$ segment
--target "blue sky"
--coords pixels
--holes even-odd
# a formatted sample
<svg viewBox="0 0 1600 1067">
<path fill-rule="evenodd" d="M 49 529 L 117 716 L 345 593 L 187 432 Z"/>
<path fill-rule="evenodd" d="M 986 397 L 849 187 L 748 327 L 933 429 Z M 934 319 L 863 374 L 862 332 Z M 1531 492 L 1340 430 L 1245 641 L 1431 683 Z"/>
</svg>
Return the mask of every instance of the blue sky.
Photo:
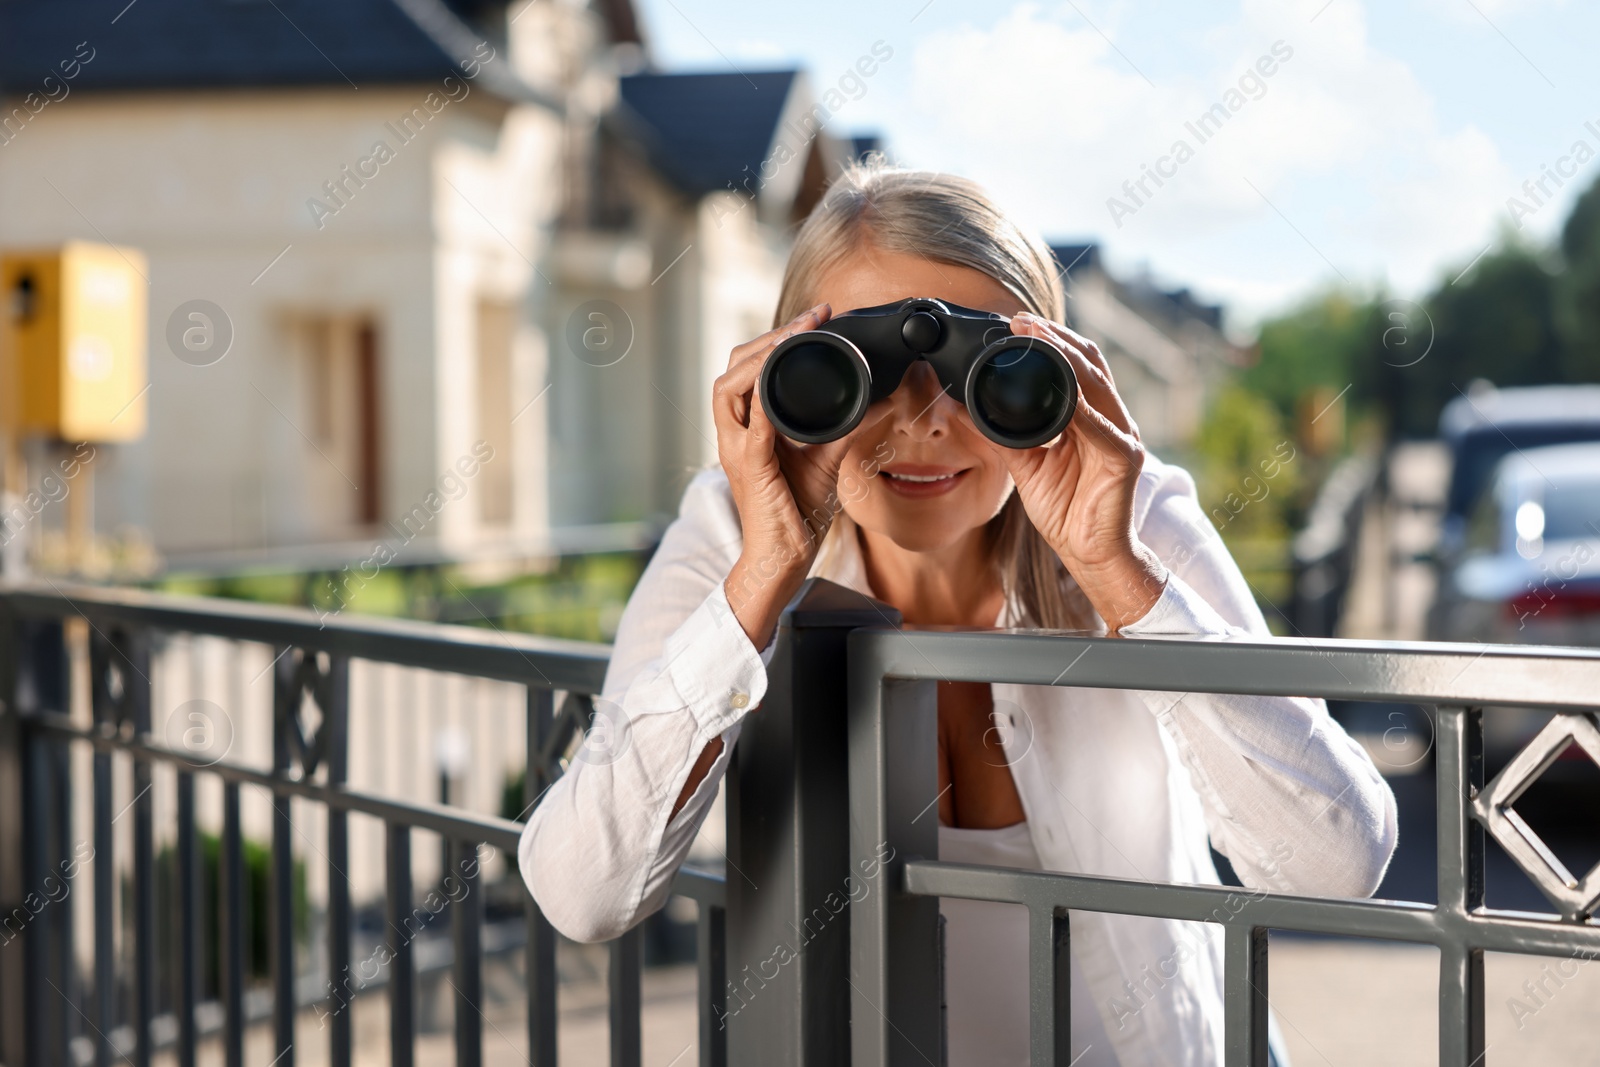
<svg viewBox="0 0 1600 1067">
<path fill-rule="evenodd" d="M 899 162 L 962 173 L 983 183 L 1020 219 L 1054 240 L 1099 239 L 1116 270 L 1141 270 L 1229 305 L 1235 325 L 1244 326 L 1332 282 L 1414 295 L 1461 272 L 1493 240 L 1551 241 L 1574 197 L 1600 174 L 1600 159 L 1561 164 L 1574 173 L 1537 205 L 1520 188 L 1584 143 L 1600 153 L 1600 5 L 1574 0 L 1244 0 L 1238 3 L 1071 0 L 1009 4 L 971 0 L 831 0 L 763 5 L 717 0 L 639 0 L 654 59 L 665 70 L 805 68 L 820 90 L 834 84 L 878 41 L 894 53 L 829 123 L 834 132 L 880 131 Z M 1187 126 L 1216 104 L 1236 106 L 1204 142 Z M 1169 175 L 1158 188 L 1148 177 L 1137 202 L 1122 187 L 1143 177 L 1147 165 Z M 1532 210 L 1515 226 L 1506 201 L 1514 195 Z M 1173 155 L 1180 139 L 1192 154 Z"/>
</svg>

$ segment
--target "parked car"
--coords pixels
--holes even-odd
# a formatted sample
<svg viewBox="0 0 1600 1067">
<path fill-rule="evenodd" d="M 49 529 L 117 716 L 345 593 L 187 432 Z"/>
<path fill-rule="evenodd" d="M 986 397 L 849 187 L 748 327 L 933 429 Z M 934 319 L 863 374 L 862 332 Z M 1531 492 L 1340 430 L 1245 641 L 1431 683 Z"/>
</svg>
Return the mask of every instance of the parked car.
<svg viewBox="0 0 1600 1067">
<path fill-rule="evenodd" d="M 1443 407 L 1438 431 L 1452 453 L 1452 468 L 1436 556 L 1443 567 L 1452 567 L 1465 546 L 1467 520 L 1498 463 L 1510 453 L 1553 445 L 1600 440 L 1600 385 L 1574 385 L 1498 388 L 1479 380 Z"/>
<path fill-rule="evenodd" d="M 1463 526 L 1461 545 L 1452 565 L 1443 570 L 1429 621 L 1430 638 L 1450 641 L 1600 647 L 1600 442 L 1512 450 L 1494 466 Z M 1485 753 L 1492 768 L 1507 760 L 1549 719 L 1548 713 L 1506 709 L 1485 716 Z M 1580 759 L 1575 747 L 1566 754 Z"/>
</svg>

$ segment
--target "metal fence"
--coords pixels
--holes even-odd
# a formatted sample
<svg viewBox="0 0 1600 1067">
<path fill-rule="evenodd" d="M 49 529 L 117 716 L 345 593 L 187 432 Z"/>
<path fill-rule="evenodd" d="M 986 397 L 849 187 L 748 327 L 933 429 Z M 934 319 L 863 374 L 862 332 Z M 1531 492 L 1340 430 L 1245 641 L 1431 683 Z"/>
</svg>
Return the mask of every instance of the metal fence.
<svg viewBox="0 0 1600 1067">
<path fill-rule="evenodd" d="M 608 658 L 608 648 L 469 628 L 339 617 L 241 603 L 56 585 L 0 588 L 0 931 L 0 1057 L 6 1065 L 73 1063 L 74 1038 L 88 1038 L 96 1067 L 119 1061 L 145 1067 L 162 1044 L 156 1031 L 167 1030 L 180 1067 L 195 1064 L 203 1016 L 220 1015 L 223 1059 L 231 1067 L 243 1064 L 246 1025 L 245 914 L 241 789 L 268 790 L 273 802 L 267 901 L 274 1067 L 295 1063 L 295 1020 L 306 998 L 296 993 L 294 886 L 296 834 L 289 797 L 327 806 L 326 839 L 305 843 L 327 867 L 327 982 L 321 984 L 330 1063 L 343 1066 L 352 1060 L 351 998 L 359 982 L 352 969 L 348 815 L 360 813 L 383 821 L 386 841 L 387 936 L 381 971 L 389 1005 L 391 1063 L 410 1066 L 416 1049 L 418 887 L 413 885 L 412 831 L 431 830 L 447 841 L 453 989 L 456 1063 L 483 1062 L 483 894 L 480 889 L 479 845 L 493 846 L 514 859 L 521 824 L 465 810 L 352 790 L 345 783 L 351 745 L 374 743 L 348 734 L 350 662 L 367 660 L 502 680 L 526 687 L 526 803 L 532 805 L 561 770 L 561 756 L 589 721 Z M 198 757 L 193 749 L 165 743 L 153 728 L 150 644 L 157 634 L 204 634 L 273 647 L 272 767 Z M 528 1047 L 536 1064 L 556 1062 L 556 934 L 527 896 Z M 613 1062 L 636 1065 L 640 1058 L 640 940 L 638 928 L 609 945 L 610 1036 Z M 212 774 L 224 783 L 216 930 L 203 930 L 194 780 Z M 721 878 L 685 868 L 673 888 L 699 902 L 702 1003 L 718 994 L 723 892 Z M 176 900 L 157 900 L 152 767 L 161 762 L 177 768 Z M 73 782 L 66 755 L 73 744 L 92 747 L 92 841 L 73 842 L 69 827 Z M 80 975 L 68 898 L 87 874 L 93 899 L 92 971 Z M 132 823 L 131 891 L 117 938 L 114 825 L 125 813 Z M 157 958 L 175 954 L 178 985 L 170 1027 L 156 1027 Z M 122 812 L 112 810 L 112 758 L 119 753 L 132 759 L 134 799 Z M 221 1003 L 201 1004 L 201 949 L 206 941 L 217 946 Z M 87 628 L 87 671 L 72 671 L 62 624 L 77 619 Z M 93 721 L 73 721 L 71 692 L 86 685 Z M 720 1034 L 703 1031 L 702 1064 L 720 1063 Z M 176 915 L 176 947 L 157 939 L 157 914 Z M 131 1049 L 123 1053 L 110 1039 L 117 1028 L 131 1033 Z"/>
<path fill-rule="evenodd" d="M 1029 908 L 1032 1062 L 1068 1064 L 1068 908 L 1219 923 L 1225 932 L 1226 1064 L 1265 1064 L 1269 928 L 1434 944 L 1440 950 L 1439 1062 L 1464 1067 L 1484 1060 L 1484 953 L 1600 954 L 1600 929 L 1587 920 L 1600 898 L 1600 873 L 1572 876 L 1511 808 L 1526 787 L 1574 742 L 1600 762 L 1593 702 L 1600 689 L 1600 651 L 1329 640 L 1136 638 L 902 629 L 894 611 L 827 582 L 812 581 L 784 613 L 763 706 L 747 718 L 727 779 L 727 881 L 684 869 L 673 888 L 699 901 L 699 1057 L 701 1064 L 875 1066 L 941 1062 L 937 896 L 1005 901 Z M 349 887 L 339 875 L 350 811 L 381 818 L 388 827 L 390 928 L 400 930 L 413 903 L 408 856 L 413 828 L 434 830 L 453 843 L 458 865 L 482 842 L 515 854 L 518 823 L 353 791 L 340 783 L 352 739 L 342 727 L 350 660 L 398 662 L 513 681 L 527 687 L 528 804 L 551 783 L 603 677 L 606 649 L 413 623 L 319 619 L 310 613 L 103 590 L 0 590 L 0 901 L 6 915 L 72 864 L 63 818 L 71 785 L 63 755 L 68 744 L 94 747 L 94 972 L 75 976 L 70 927 L 43 907 L 0 952 L 0 1048 L 6 1064 L 65 1063 L 68 1038 L 81 1029 L 95 1038 L 97 1063 L 112 1059 L 105 1026 L 119 1017 L 110 886 L 110 756 L 127 753 L 142 791 L 155 760 L 178 765 L 182 988 L 176 1019 L 178 1063 L 194 1063 L 197 1008 L 193 776 L 214 773 L 225 782 L 222 921 L 224 1046 L 229 1064 L 242 1062 L 239 788 L 247 785 L 328 805 L 330 977 L 349 972 Z M 1257 894 L 1243 911 L 1227 907 L 1228 890 L 939 863 L 935 822 L 915 818 L 935 795 L 936 680 L 1317 697 L 1430 704 L 1436 711 L 1438 905 Z M 277 647 L 274 767 L 264 770 L 222 761 L 202 767 L 152 736 L 145 647 L 152 631 L 204 632 Z M 133 1064 L 151 1059 L 155 942 L 150 808 L 146 789 L 133 800 Z M 271 868 L 271 957 L 276 1063 L 293 1063 L 292 839 L 287 805 L 275 806 Z M 481 896 L 469 892 L 452 910 L 457 1063 L 481 1063 Z M 554 933 L 528 900 L 528 1060 L 541 1067 L 556 1063 Z M 610 1062 L 628 1067 L 641 1063 L 638 928 L 610 945 Z M 94 724 L 77 726 L 63 713 L 63 663 L 38 636 L 62 618 L 88 620 Z M 1504 704 L 1561 713 L 1492 783 L 1483 784 L 1482 715 Z M 1484 907 L 1485 829 L 1551 898 L 1551 915 L 1496 912 Z M 404 937 L 391 938 L 391 1062 L 410 1065 L 414 1043 L 414 964 Z M 880 860 L 883 890 L 833 909 L 848 875 Z M 350 1063 L 349 1022 L 329 1029 L 332 1063 Z M 300 711 L 308 692 L 322 715 L 311 733 Z"/>
</svg>

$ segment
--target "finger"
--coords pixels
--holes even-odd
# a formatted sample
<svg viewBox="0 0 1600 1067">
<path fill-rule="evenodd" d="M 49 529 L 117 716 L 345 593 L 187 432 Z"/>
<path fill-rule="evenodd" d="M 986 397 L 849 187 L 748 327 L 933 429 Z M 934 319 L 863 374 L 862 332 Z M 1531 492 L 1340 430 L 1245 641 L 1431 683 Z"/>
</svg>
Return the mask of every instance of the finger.
<svg viewBox="0 0 1600 1067">
<path fill-rule="evenodd" d="M 1081 398 L 1067 431 L 1082 445 L 1119 460 L 1142 467 L 1144 449 L 1138 439 L 1115 424 L 1091 404 Z"/>
<path fill-rule="evenodd" d="M 1073 367 L 1083 396 L 1103 412 L 1121 429 L 1137 438 L 1137 427 L 1117 391 L 1104 358 L 1092 343 L 1057 323 L 1024 312 L 1012 317 L 1012 331 L 1020 335 L 1037 337 L 1053 344 L 1064 353 Z"/>
<path fill-rule="evenodd" d="M 731 414 L 732 422 L 742 427 L 748 424 L 749 400 L 762 367 L 778 344 L 797 333 L 814 328 L 828 318 L 831 309 L 826 302 L 803 313 L 787 324 L 735 349 L 728 369 L 714 384 L 713 410 Z"/>
<path fill-rule="evenodd" d="M 749 426 L 744 438 L 744 457 L 749 470 L 758 470 L 775 462 L 776 441 L 779 434 L 762 407 L 759 395 L 752 395 L 750 403 Z"/>
<path fill-rule="evenodd" d="M 825 302 L 801 312 L 790 321 L 732 349 L 728 365 L 730 369 L 751 356 L 771 348 L 793 333 L 816 328 L 831 316 L 831 306 Z"/>
<path fill-rule="evenodd" d="M 1066 325 L 1047 320 L 1048 324 L 1069 344 L 1076 349 L 1099 368 L 1108 380 L 1113 377 L 1109 364 L 1103 353 L 1095 343 Z"/>
<path fill-rule="evenodd" d="M 1030 318 L 1034 321 L 1042 324 L 1052 333 L 1057 336 L 1060 347 L 1077 351 L 1101 371 L 1109 381 L 1112 377 L 1111 369 L 1103 353 L 1095 343 L 1065 324 L 1034 316 L 1028 312 L 1023 312 L 1024 321 Z"/>
<path fill-rule="evenodd" d="M 1137 436 L 1137 429 L 1116 388 L 1107 361 L 1094 344 L 1060 323 L 1025 315 L 1026 333 L 1052 342 L 1067 356 L 1078 376 L 1081 389 L 1099 409 L 1124 430 Z"/>
</svg>

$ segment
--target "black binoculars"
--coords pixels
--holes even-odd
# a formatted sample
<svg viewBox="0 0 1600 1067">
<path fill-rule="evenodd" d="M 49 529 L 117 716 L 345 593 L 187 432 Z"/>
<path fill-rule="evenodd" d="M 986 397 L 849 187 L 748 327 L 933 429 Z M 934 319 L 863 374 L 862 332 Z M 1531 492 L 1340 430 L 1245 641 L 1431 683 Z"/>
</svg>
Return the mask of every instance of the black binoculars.
<svg viewBox="0 0 1600 1067">
<path fill-rule="evenodd" d="M 1063 430 L 1073 416 L 1079 397 L 1078 380 L 1064 352 L 1045 340 L 1011 333 L 1008 317 L 928 298 L 912 298 L 897 303 L 852 310 L 833 317 L 819 329 L 796 334 L 779 343 L 763 366 L 758 383 L 760 402 L 771 421 L 785 436 L 803 443 L 822 443 L 840 438 L 858 425 L 871 403 L 892 394 L 915 359 L 928 359 L 945 391 L 963 399 L 975 426 L 990 440 L 1010 448 L 1029 448 L 1048 442 Z"/>
</svg>

